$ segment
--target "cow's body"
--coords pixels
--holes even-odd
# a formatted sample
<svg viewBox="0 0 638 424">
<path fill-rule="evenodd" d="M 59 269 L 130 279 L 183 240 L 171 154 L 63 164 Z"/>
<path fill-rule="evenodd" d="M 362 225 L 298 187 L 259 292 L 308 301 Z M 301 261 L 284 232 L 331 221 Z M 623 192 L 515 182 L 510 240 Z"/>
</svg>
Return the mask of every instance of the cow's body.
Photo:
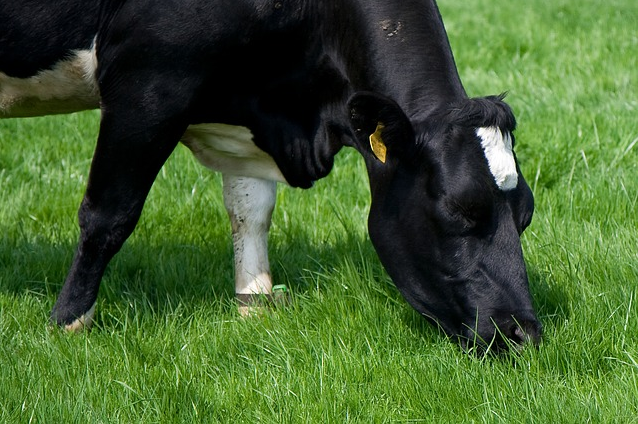
<svg viewBox="0 0 638 424">
<path fill-rule="evenodd" d="M 52 315 L 53 322 L 76 329 L 90 322 L 103 270 L 136 225 L 152 181 L 180 138 L 204 165 L 224 174 L 224 199 L 233 225 L 237 294 L 270 293 L 272 287 L 267 256 L 266 238 L 275 198 L 275 182 L 306 188 L 330 172 L 335 154 L 344 146 L 355 147 L 364 157 L 371 181 L 372 201 L 369 225 L 372 240 L 386 269 L 408 301 L 421 313 L 440 324 L 447 333 L 468 340 L 477 337 L 492 341 L 497 326 L 506 338 L 518 342 L 539 337 L 540 327 L 532 309 L 518 236 L 531 219 L 531 196 L 512 155 L 510 134 L 515 124 L 508 107 L 497 98 L 468 99 L 460 81 L 436 5 L 427 0 L 397 0 L 389 2 L 346 0 L 321 2 L 274 0 L 207 1 L 203 0 L 172 1 L 52 2 L 40 0 L 0 6 L 0 97 L 0 116 L 8 117 L 70 112 L 99 106 L 102 112 L 101 127 L 86 194 L 79 212 L 81 233 L 77 254 Z M 376 127 L 383 153 L 368 140 Z"/>
</svg>

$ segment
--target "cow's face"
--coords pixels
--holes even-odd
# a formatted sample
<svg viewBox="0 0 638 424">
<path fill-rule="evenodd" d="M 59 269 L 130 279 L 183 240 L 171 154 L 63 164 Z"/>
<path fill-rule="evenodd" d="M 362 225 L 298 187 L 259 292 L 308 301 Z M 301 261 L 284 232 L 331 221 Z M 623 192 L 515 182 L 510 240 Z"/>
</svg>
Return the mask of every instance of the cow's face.
<svg viewBox="0 0 638 424">
<path fill-rule="evenodd" d="M 359 149 L 365 157 L 370 179 L 372 198 L 369 220 L 370 237 L 384 266 L 406 300 L 419 312 L 440 326 L 447 334 L 458 339 L 464 347 L 502 348 L 512 344 L 521 345 L 528 341 L 539 343 L 541 328 L 532 306 L 519 236 L 530 223 L 533 211 L 533 196 L 521 173 L 512 150 L 511 132 L 515 124 L 509 108 L 498 98 L 468 100 L 431 117 L 425 122 L 411 122 L 393 101 L 368 93 L 354 95 L 349 104 L 352 123 Z"/>
</svg>

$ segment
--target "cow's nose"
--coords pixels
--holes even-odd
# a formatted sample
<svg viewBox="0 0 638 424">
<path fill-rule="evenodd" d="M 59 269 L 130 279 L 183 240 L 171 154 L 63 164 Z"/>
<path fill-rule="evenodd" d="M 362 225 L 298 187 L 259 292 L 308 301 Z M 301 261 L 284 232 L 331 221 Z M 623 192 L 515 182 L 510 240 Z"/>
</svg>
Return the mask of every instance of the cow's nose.
<svg viewBox="0 0 638 424">
<path fill-rule="evenodd" d="M 530 320 L 523 320 L 521 321 L 515 320 L 503 334 L 515 347 L 521 347 L 528 345 L 538 346 L 541 340 L 542 332 L 542 327 L 536 319 L 532 319 Z"/>
<path fill-rule="evenodd" d="M 528 346 L 536 346 L 540 343 L 542 334 L 542 327 L 540 323 L 532 313 L 529 314 L 525 313 L 516 315 L 501 315 L 501 317 L 489 317 L 489 321 L 485 320 L 480 322 L 477 329 L 468 329 L 465 336 L 461 338 L 461 344 L 466 351 L 482 354 L 489 352 L 494 353 L 505 352 L 509 350 L 518 350 Z"/>
</svg>

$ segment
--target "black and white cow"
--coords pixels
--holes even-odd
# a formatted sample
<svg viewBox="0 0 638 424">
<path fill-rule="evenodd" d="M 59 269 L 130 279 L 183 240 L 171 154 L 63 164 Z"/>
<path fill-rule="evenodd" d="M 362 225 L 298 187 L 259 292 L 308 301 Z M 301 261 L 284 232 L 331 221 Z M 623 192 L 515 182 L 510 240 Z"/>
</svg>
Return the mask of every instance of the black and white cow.
<svg viewBox="0 0 638 424">
<path fill-rule="evenodd" d="M 223 173 L 224 199 L 232 224 L 235 253 L 236 292 L 241 299 L 272 292 L 266 240 L 278 182 L 305 189 L 330 172 L 335 154 L 344 146 L 354 147 L 365 159 L 372 195 L 369 222 L 370 238 L 385 268 L 406 300 L 419 312 L 464 345 L 539 342 L 541 329 L 531 302 L 519 236 L 531 221 L 534 200 L 513 153 L 515 118 L 501 97 L 468 98 L 459 78 L 445 30 L 434 0 L 233 0 L 54 0 L 3 1 L 0 6 L 0 117 L 19 117 L 101 108 L 101 125 L 86 192 L 79 211 L 80 239 L 74 260 L 50 320 L 73 331 L 90 325 L 101 279 L 107 265 L 134 229 L 155 176 L 180 140 L 209 168 Z"/>
</svg>

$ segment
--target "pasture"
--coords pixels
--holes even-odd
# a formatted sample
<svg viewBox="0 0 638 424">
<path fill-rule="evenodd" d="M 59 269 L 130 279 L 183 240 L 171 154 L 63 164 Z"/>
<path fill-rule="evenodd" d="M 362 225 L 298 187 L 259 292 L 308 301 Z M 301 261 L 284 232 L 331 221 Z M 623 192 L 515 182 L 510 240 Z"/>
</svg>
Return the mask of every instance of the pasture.
<svg viewBox="0 0 638 424">
<path fill-rule="evenodd" d="M 501 356 L 480 358 L 467 355 L 421 318 L 400 296 L 376 257 L 366 232 L 369 191 L 364 164 L 354 151 L 341 151 L 332 174 L 307 191 L 280 186 L 270 239 L 274 283 L 287 285 L 293 293 L 292 304 L 255 319 L 240 319 L 234 303 L 231 228 L 222 202 L 221 177 L 200 166 L 185 147 L 179 146 L 157 178 L 136 231 L 110 265 L 102 283 L 93 330 L 89 334 L 70 335 L 47 329 L 48 316 L 66 275 L 78 237 L 77 208 L 83 194 L 100 118 L 96 111 L 64 116 L 0 121 L 0 422 L 264 422 L 268 423 L 343 422 L 435 422 L 638 423 L 638 33 L 638 5 L 634 0 L 529 2 L 440 0 L 440 7 L 463 83 L 472 97 L 509 91 L 507 99 L 518 119 L 516 155 L 536 198 L 536 214 L 522 239 L 535 305 L 546 330 L 541 347 Z"/>
</svg>

